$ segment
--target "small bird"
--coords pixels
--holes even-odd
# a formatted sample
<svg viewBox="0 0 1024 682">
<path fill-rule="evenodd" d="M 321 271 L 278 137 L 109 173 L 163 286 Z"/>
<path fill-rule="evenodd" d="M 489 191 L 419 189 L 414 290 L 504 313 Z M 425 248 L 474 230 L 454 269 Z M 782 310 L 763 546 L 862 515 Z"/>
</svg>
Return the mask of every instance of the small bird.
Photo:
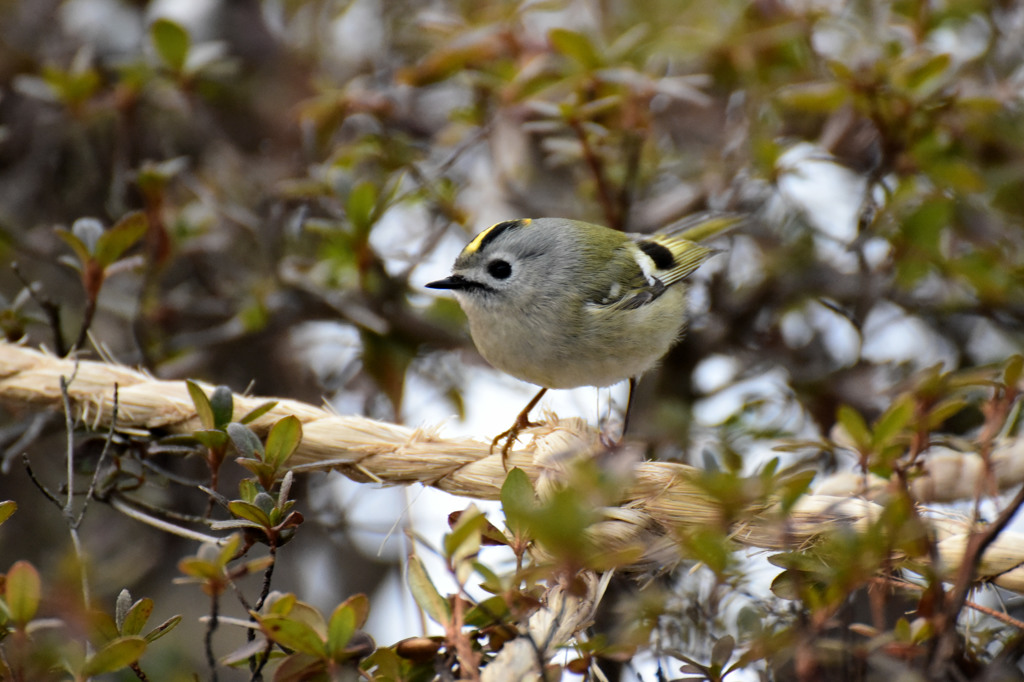
<svg viewBox="0 0 1024 682">
<path fill-rule="evenodd" d="M 728 214 L 701 214 L 671 230 L 653 235 L 629 234 L 598 225 L 561 218 L 518 219 L 498 223 L 478 234 L 456 258 L 451 276 L 425 285 L 430 288 L 452 290 L 468 318 L 472 338 L 481 355 L 494 367 L 524 381 L 543 387 L 520 413 L 511 429 L 494 438 L 492 448 L 504 437 L 503 463 L 519 432 L 530 425 L 529 414 L 547 390 L 586 386 L 605 387 L 629 379 L 629 392 L 622 433 L 626 432 L 637 378 L 657 363 L 682 336 L 686 322 L 687 277 L 717 251 L 694 242 L 717 234 L 741 221 L 739 216 Z"/>
</svg>

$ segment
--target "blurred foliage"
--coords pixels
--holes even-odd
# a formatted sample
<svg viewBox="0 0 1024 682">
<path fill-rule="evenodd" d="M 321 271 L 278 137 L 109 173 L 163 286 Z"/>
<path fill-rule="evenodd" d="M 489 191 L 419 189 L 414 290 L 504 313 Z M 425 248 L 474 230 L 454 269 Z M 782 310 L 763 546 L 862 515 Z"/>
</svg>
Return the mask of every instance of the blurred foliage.
<svg viewBox="0 0 1024 682">
<path fill-rule="evenodd" d="M 564 668 L 575 673 L 621 667 L 641 648 L 655 653 L 663 677 L 718 680 L 743 667 L 786 679 L 863 679 L 884 670 L 951 680 L 1018 668 L 1021 636 L 1003 621 L 966 620 L 967 591 L 922 567 L 935 549 L 908 491 L 936 444 L 987 457 L 998 438 L 1016 435 L 1024 309 L 1024 9 L 1014 2 L 912 0 L 719 2 L 544 0 L 517 2 L 329 0 L 181 3 L 116 0 L 0 0 L 0 254 L 0 327 L 6 339 L 46 345 L 60 354 L 91 349 L 168 377 L 197 377 L 226 386 L 213 392 L 188 384 L 204 427 L 187 440 L 75 432 L 71 475 L 52 453 L 66 450 L 59 421 L 12 412 L 3 422 L 0 518 L 5 576 L 0 622 L 0 677 L 80 680 L 122 667 L 179 670 L 143 630 L 150 603 L 121 612 L 124 584 L 164 588 L 177 565 L 216 602 L 247 572 L 267 576 L 244 615 L 236 656 L 255 680 L 273 652 L 280 679 L 348 679 L 357 665 L 379 679 L 411 680 L 481 668 L 538 608 L 543 584 L 629 563 L 636 553 L 608 556 L 584 532 L 626 485 L 582 468 L 571 485 L 541 494 L 513 471 L 502 494 L 507 528 L 498 529 L 472 508 L 460 514 L 440 551 L 460 592 L 445 596 L 416 558 L 407 565 L 408 582 L 419 604 L 447 633 L 378 647 L 360 635 L 367 602 L 353 596 L 326 616 L 288 592 L 268 589 L 278 550 L 307 526 L 285 462 L 302 436 L 297 422 L 279 423 L 265 444 L 244 426 L 258 415 L 234 416 L 228 387 L 319 402 L 325 393 L 380 419 L 408 419 L 411 386 L 464 413 L 463 367 L 470 347 L 458 306 L 417 289 L 423 263 L 442 268 L 464 240 L 488 224 L 512 217 L 560 215 L 637 231 L 656 230 L 700 208 L 746 211 L 755 218 L 697 278 L 689 334 L 644 383 L 633 424 L 650 457 L 693 461 L 703 469 L 693 482 L 718 512 L 720 523 L 673 539 L 695 573 L 668 570 L 641 591 L 625 586 Z M 886 513 L 863 529 L 837 529 L 813 547 L 775 555 L 777 601 L 756 595 L 732 534 L 751 514 L 777 514 L 781 529 L 815 473 L 810 469 L 868 471 L 886 480 Z M 86 498 L 217 533 L 203 550 L 155 533 L 145 557 L 115 540 L 139 529 Z M 80 591 L 92 582 L 96 604 L 117 603 L 114 626 L 87 628 Z M 216 665 L 217 606 L 205 604 L 205 655 L 190 658 L 197 670 Z M 375 587 L 383 573 L 339 541 L 346 571 Z M 513 571 L 477 560 L 488 543 L 504 545 L 516 559 Z M 980 489 L 970 519 L 1001 519 L 1005 510 Z M 70 531 L 76 551 L 65 554 L 21 538 L 62 538 Z M 29 452 L 42 495 L 15 464 Z M 119 560 L 82 580 L 106 548 Z M 75 599 L 39 601 L 39 584 Z M 755 459 L 785 438 L 778 460 Z M 491 596 L 467 604 L 470 582 Z M 914 589 L 896 567 L 916 567 Z M 38 508 L 48 495 L 61 514 Z M 267 557 L 242 557 L 261 544 Z"/>
</svg>

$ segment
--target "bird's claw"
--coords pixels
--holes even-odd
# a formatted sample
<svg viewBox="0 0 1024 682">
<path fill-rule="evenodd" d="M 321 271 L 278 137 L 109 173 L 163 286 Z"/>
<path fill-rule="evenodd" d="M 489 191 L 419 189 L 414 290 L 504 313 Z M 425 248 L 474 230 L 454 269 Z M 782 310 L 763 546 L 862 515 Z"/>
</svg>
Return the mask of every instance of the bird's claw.
<svg viewBox="0 0 1024 682">
<path fill-rule="evenodd" d="M 500 434 L 493 439 L 490 448 L 492 454 L 500 441 L 504 440 L 501 450 L 503 470 L 508 471 L 508 457 L 514 444 L 518 438 L 519 433 L 524 429 L 533 427 L 540 426 L 542 422 L 531 422 L 527 419 L 517 419 L 511 428 Z"/>
</svg>

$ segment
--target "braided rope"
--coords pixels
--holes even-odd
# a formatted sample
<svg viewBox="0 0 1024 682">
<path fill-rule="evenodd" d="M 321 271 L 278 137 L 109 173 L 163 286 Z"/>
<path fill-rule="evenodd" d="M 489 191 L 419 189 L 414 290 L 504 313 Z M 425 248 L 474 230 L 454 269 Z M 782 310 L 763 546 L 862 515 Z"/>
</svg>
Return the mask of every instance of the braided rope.
<svg viewBox="0 0 1024 682">
<path fill-rule="evenodd" d="M 262 437 L 277 420 L 292 414 L 303 423 L 303 440 L 289 463 L 298 470 L 334 469 L 356 481 L 396 485 L 422 483 L 462 497 L 498 500 L 505 473 L 500 453 L 490 453 L 489 441 L 441 437 L 436 428 L 412 428 L 355 416 L 341 416 L 299 401 L 278 398 L 274 408 L 249 425 Z M 62 410 L 61 376 L 69 382 L 67 392 L 75 417 L 96 431 L 108 428 L 112 420 L 115 388 L 118 402 L 117 429 L 187 433 L 202 428 L 184 382 L 159 380 L 139 371 L 104 362 L 60 358 L 22 346 L 0 342 L 0 401 L 15 408 Z M 692 482 L 695 468 L 669 462 L 635 462 L 617 506 L 604 509 L 603 519 L 589 530 L 593 538 L 611 551 L 640 546 L 645 552 L 637 567 L 662 566 L 678 560 L 678 538 L 687 531 L 721 523 L 720 508 Z M 878 494 L 877 485 L 858 491 L 847 477 L 838 485 L 822 484 L 829 494 L 806 494 L 782 522 L 772 508 L 746 510 L 745 520 L 734 527 L 733 538 L 741 545 L 769 550 L 807 546 L 828 526 L 838 524 L 862 525 L 881 515 L 882 505 L 854 494 Z M 598 434 L 579 419 L 551 420 L 549 424 L 526 430 L 527 444 L 511 451 L 507 466 L 522 468 L 541 491 L 559 479 L 571 455 L 589 456 L 600 449 Z M 978 578 L 1024 593 L 1024 534 L 1003 531 L 986 551 L 978 569 Z M 931 470 L 920 491 L 922 501 L 949 500 L 940 491 L 975 491 L 983 470 L 968 455 L 944 453 L 946 473 Z M 936 535 L 943 574 L 955 575 L 970 532 L 968 522 L 937 516 L 929 520 Z M 1019 443 L 1011 440 L 998 446 L 991 459 L 991 478 L 1002 489 L 1019 484 L 1024 476 Z M 235 395 L 236 415 L 244 414 L 271 399 Z M 941 486 L 945 479 L 958 479 L 959 486 Z M 972 471 L 975 479 L 964 481 Z"/>
</svg>

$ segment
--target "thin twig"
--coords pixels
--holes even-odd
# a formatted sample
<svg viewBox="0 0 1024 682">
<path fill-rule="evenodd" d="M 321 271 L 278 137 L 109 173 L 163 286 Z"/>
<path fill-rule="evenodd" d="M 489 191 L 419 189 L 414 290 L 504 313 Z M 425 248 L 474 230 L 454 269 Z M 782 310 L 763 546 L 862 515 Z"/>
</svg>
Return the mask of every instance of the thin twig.
<svg viewBox="0 0 1024 682">
<path fill-rule="evenodd" d="M 68 393 L 68 380 L 62 375 L 59 379 L 60 388 L 64 410 L 67 439 L 66 466 L 66 500 L 63 506 L 62 511 L 66 519 L 73 522 L 74 474 L 74 422 L 71 409 L 71 403 Z"/>
<path fill-rule="evenodd" d="M 155 463 L 148 459 L 140 459 L 139 462 L 142 467 L 149 470 L 173 483 L 187 487 L 193 488 L 205 485 L 206 479 L 201 480 L 186 477 L 171 471 Z M 179 448 L 177 446 L 171 454 L 193 454 L 196 449 L 183 446 Z M 155 452 L 151 447 L 148 455 L 161 454 L 159 451 Z"/>
<path fill-rule="evenodd" d="M 582 122 L 575 118 L 569 118 L 568 123 L 579 140 L 585 161 L 595 181 L 599 203 L 602 207 L 607 225 L 615 229 L 622 229 L 622 222 L 616 204 L 613 191 L 607 178 L 600 158 L 592 147 Z"/>
<path fill-rule="evenodd" d="M 220 546 L 225 545 L 226 539 L 201 533 L 175 525 L 145 513 L 131 506 L 119 496 L 112 496 L 109 500 L 109 504 L 118 511 L 129 517 L 163 531 L 191 540 L 203 543 L 210 543 Z"/>
<path fill-rule="evenodd" d="M 66 502 L 62 510 L 62 514 L 67 524 L 78 565 L 83 603 L 86 609 L 91 608 L 91 599 L 87 564 L 78 530 L 81 518 L 76 519 L 73 506 L 75 492 L 74 481 L 74 420 L 72 414 L 71 400 L 68 394 L 68 381 L 66 377 L 61 375 L 59 380 L 65 415 L 65 423 L 67 434 L 67 479 L 66 483 L 67 489 Z"/>
<path fill-rule="evenodd" d="M 956 620 L 966 601 L 975 579 L 975 571 L 985 551 L 1006 527 L 1024 503 L 1024 487 L 1022 487 L 1007 506 L 1000 513 L 994 521 L 977 532 L 973 532 L 969 535 L 953 588 L 948 595 L 942 620 L 938 626 L 939 637 L 933 651 L 932 662 L 929 669 L 931 675 L 936 678 L 942 675 L 957 649 L 959 633 L 955 627 Z"/>
<path fill-rule="evenodd" d="M 210 673 L 210 678 L 211 682 L 217 682 L 218 678 L 218 674 L 216 668 L 216 657 L 213 648 L 213 634 L 218 627 L 219 605 L 219 600 L 218 596 L 215 592 L 211 597 L 211 611 L 204 639 L 205 653 Z"/>
<path fill-rule="evenodd" d="M 40 492 L 60 510 L 63 508 L 63 504 L 42 482 L 36 475 L 31 465 L 29 455 L 26 451 L 22 455 L 23 464 L 30 479 Z"/>
<path fill-rule="evenodd" d="M 246 606 L 246 610 L 258 612 L 262 609 L 270 592 L 271 584 L 276 562 L 276 547 L 272 543 L 269 548 L 270 555 L 275 560 L 269 564 L 264 573 L 261 591 L 254 610 Z M 249 658 L 251 679 L 255 682 L 262 678 L 262 670 L 269 659 L 269 655 L 272 645 L 268 640 L 268 646 L 257 661 L 256 656 Z M 256 633 L 255 629 L 251 628 L 247 631 L 247 642 L 252 642 L 255 638 Z M 255 624 L 256 620 L 254 615 L 250 615 L 250 621 Z"/>
<path fill-rule="evenodd" d="M 74 528 L 77 529 L 83 520 L 90 500 L 94 496 L 98 480 L 102 472 L 114 435 L 117 423 L 118 405 L 118 385 L 115 383 L 113 395 L 112 418 L 104 444 L 83 503 L 77 517 L 74 521 Z"/>
<path fill-rule="evenodd" d="M 134 673 L 138 679 L 144 682 L 148 682 L 148 678 L 137 662 L 130 664 L 130 668 Z"/>
<path fill-rule="evenodd" d="M 37 291 L 35 286 L 24 276 L 17 262 L 12 262 L 11 267 L 16 277 L 25 287 L 30 297 L 40 306 L 47 318 L 53 336 L 54 350 L 58 356 L 63 357 L 67 354 L 67 349 L 61 326 L 60 313 L 60 306 L 42 292 Z"/>
<path fill-rule="evenodd" d="M 94 293 L 87 292 L 82 322 L 79 334 L 72 347 L 71 351 L 79 350 L 84 347 L 87 340 L 90 327 L 97 308 L 98 291 Z"/>
<path fill-rule="evenodd" d="M 994 618 L 1005 624 L 1024 631 L 1024 621 L 1015 618 L 1004 612 L 999 611 L 966 599 L 964 606 Z M 878 576 L 871 579 L 870 582 L 890 586 L 922 592 L 926 591 L 926 587 L 917 584 L 906 580 L 895 579 L 891 577 Z"/>
<path fill-rule="evenodd" d="M 170 522 L 178 522 L 188 524 L 202 525 L 210 523 L 200 515 L 190 514 L 159 506 L 150 503 L 144 500 L 124 495 L 119 492 L 119 497 L 129 504 L 135 509 L 156 518 L 161 518 Z"/>
</svg>

